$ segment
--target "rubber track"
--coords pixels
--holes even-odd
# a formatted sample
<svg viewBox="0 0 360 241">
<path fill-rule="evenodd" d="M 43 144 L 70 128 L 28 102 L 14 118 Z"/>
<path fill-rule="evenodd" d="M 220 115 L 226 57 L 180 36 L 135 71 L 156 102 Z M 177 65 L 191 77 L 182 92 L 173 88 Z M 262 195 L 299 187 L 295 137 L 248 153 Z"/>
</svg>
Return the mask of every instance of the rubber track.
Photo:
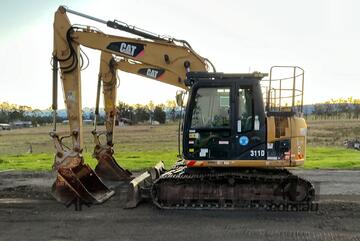
<svg viewBox="0 0 360 241">
<path fill-rule="evenodd" d="M 152 199 L 155 205 L 163 209 L 257 209 L 262 209 L 276 211 L 316 211 L 319 205 L 314 201 L 315 197 L 315 191 L 313 186 L 310 182 L 295 175 L 285 169 L 210 169 L 200 168 L 196 169 L 179 166 L 163 174 L 155 181 L 151 191 Z M 270 194 L 276 191 L 270 188 L 279 187 L 286 183 L 294 182 L 295 180 L 307 187 L 306 194 L 302 201 L 291 201 L 284 189 L 279 188 L 283 193 L 271 196 L 262 197 L 261 199 L 252 198 L 249 200 L 220 200 L 220 198 L 208 200 L 199 193 L 201 186 L 207 185 L 207 187 L 215 185 L 218 192 L 220 185 L 224 186 L 224 183 L 230 187 L 235 185 L 246 185 L 249 190 L 255 189 L 261 186 L 269 186 L 263 190 Z M 181 193 L 175 197 L 171 196 L 171 201 L 159 199 L 159 193 L 169 192 L 173 188 L 177 188 L 181 186 L 188 190 L 188 186 L 192 190 L 197 190 L 192 193 L 197 194 L 197 198 L 190 200 L 181 198 L 187 193 Z M 229 179 L 234 181 L 230 184 L 226 184 Z M 249 193 L 250 196 L 255 194 Z"/>
</svg>

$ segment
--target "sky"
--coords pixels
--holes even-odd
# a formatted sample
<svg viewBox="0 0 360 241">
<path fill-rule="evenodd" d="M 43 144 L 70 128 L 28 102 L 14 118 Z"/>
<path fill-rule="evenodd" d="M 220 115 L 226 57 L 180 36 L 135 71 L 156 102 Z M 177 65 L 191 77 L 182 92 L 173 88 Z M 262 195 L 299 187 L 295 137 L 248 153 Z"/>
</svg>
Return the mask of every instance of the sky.
<svg viewBox="0 0 360 241">
<path fill-rule="evenodd" d="M 297 65 L 305 69 L 305 104 L 327 101 L 332 98 L 360 97 L 360 74 L 359 70 L 360 42 L 360 1 L 352 0 L 304 0 L 300 1 L 282 0 L 241 0 L 203 1 L 183 0 L 179 1 L 157 0 L 117 0 L 87 1 L 83 0 L 61 1 L 31 0 L 27 1 L 13 0 L 1 0 L 0 31 L 0 102 L 6 101 L 11 103 L 43 109 L 51 106 L 52 73 L 50 63 L 53 33 L 52 28 L 54 13 L 59 5 L 65 5 L 74 10 L 106 20 L 119 20 L 153 32 L 187 40 L 196 52 L 212 61 L 219 72 L 244 73 L 256 71 L 268 72 L 272 65 Z M 118 91 L 118 99 L 131 104 L 139 103 L 144 104 L 151 100 L 158 104 L 174 98 L 177 88 L 135 75 L 119 72 L 121 82 Z M 83 48 L 90 59 L 90 66 L 82 73 L 83 107 L 93 107 L 95 103 L 96 88 L 100 57 L 100 51 Z M 69 15 L 71 23 L 96 26 L 104 32 L 124 36 L 128 35 L 89 20 Z M 59 87 L 59 107 L 64 108 L 61 89 Z"/>
</svg>

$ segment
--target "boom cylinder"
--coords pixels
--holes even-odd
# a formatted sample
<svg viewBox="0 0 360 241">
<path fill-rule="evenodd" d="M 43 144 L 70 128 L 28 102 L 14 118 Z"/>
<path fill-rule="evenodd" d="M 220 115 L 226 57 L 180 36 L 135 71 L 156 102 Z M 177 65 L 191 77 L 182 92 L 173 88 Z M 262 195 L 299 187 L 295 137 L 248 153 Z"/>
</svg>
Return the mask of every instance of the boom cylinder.
<svg viewBox="0 0 360 241">
<path fill-rule="evenodd" d="M 75 15 L 95 21 L 106 25 L 109 27 L 123 31 L 124 31 L 146 38 L 154 40 L 162 40 L 169 41 L 169 39 L 164 38 L 154 33 L 141 29 L 137 28 L 134 26 L 129 25 L 123 22 L 115 20 L 113 21 L 108 21 L 98 18 L 82 13 L 72 10 L 65 6 L 61 6 L 62 10 Z"/>
<path fill-rule="evenodd" d="M 99 104 L 100 98 L 101 82 L 101 76 L 99 73 L 97 88 L 96 100 L 95 109 L 94 127 L 96 129 L 97 124 L 97 120 L 99 116 Z"/>
<path fill-rule="evenodd" d="M 53 86 L 52 91 L 53 89 L 52 96 L 52 108 L 55 112 L 57 109 L 57 102 L 58 96 L 57 98 L 58 86 L 58 60 L 54 55 L 53 60 L 53 77 L 52 75 L 53 82 Z"/>
<path fill-rule="evenodd" d="M 53 97 L 52 101 L 53 119 L 53 131 L 56 131 L 56 126 L 57 108 L 57 102 L 58 98 L 57 94 L 58 90 L 58 60 L 54 55 L 53 60 L 53 74 L 52 79 L 53 77 L 52 99 Z"/>
</svg>

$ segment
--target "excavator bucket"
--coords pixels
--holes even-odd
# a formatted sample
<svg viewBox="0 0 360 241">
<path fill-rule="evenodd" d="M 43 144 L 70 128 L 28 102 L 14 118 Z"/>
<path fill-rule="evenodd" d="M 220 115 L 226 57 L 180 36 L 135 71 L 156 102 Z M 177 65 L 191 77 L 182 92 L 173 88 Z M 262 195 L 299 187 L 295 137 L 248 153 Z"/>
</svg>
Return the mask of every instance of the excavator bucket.
<svg viewBox="0 0 360 241">
<path fill-rule="evenodd" d="M 57 178 L 52 187 L 52 194 L 56 200 L 66 205 L 67 207 L 74 203 L 76 210 L 81 210 L 81 204 L 89 205 L 102 203 L 114 195 L 114 191 L 108 189 L 88 164 L 84 164 L 84 160 L 81 154 L 81 148 L 79 151 L 77 143 L 75 150 L 69 149 L 65 150 L 65 145 L 61 142 L 64 138 L 73 136 L 78 144 L 80 139 L 77 131 L 75 131 L 69 136 L 65 136 L 61 138 L 54 132 L 51 132 L 50 135 L 53 139 L 57 151 L 55 158 L 53 167 L 57 172 Z"/>
<path fill-rule="evenodd" d="M 129 180 L 131 177 L 132 173 L 128 170 L 124 169 L 118 164 L 113 156 L 112 149 L 108 148 L 104 148 L 101 146 L 96 145 L 94 153 L 94 157 L 98 160 L 98 163 L 96 167 L 95 166 L 95 171 L 98 176 L 103 179 L 114 181 L 118 181 Z"/>
<path fill-rule="evenodd" d="M 134 208 L 143 200 L 152 198 L 150 193 L 153 182 L 160 177 L 161 174 L 165 172 L 164 165 L 165 164 L 161 161 L 150 170 L 142 174 L 131 181 L 129 185 L 127 200 L 126 204 L 126 208 Z"/>
<path fill-rule="evenodd" d="M 102 182 L 93 170 L 86 164 L 81 164 L 77 166 L 72 168 L 60 168 L 57 170 L 58 174 L 55 182 L 52 187 L 52 194 L 56 200 L 66 205 L 67 207 L 74 204 L 76 210 L 81 210 L 81 205 L 101 204 L 112 196 L 114 195 L 114 191 L 108 189 Z"/>
</svg>

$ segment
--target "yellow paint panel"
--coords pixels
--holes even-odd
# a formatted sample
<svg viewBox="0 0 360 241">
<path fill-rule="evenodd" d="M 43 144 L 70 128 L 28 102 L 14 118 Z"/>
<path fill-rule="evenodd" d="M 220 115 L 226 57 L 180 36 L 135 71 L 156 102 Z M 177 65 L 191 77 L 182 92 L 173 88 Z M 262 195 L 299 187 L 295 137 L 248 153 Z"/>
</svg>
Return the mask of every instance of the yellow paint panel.
<svg viewBox="0 0 360 241">
<path fill-rule="evenodd" d="M 273 142 L 275 139 L 275 121 L 274 117 L 267 117 L 267 142 Z"/>
</svg>

